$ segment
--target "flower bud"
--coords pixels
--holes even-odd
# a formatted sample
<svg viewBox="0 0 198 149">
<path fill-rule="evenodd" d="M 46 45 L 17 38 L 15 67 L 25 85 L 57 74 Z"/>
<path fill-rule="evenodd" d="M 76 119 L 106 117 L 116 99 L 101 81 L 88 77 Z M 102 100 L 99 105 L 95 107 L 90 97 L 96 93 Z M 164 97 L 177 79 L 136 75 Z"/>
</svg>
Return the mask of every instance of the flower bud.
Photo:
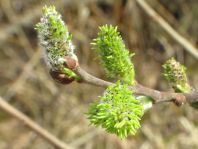
<svg viewBox="0 0 198 149">
<path fill-rule="evenodd" d="M 163 66 L 164 69 L 164 73 L 163 74 L 165 78 L 169 81 L 176 93 L 177 92 L 182 92 L 187 93 L 191 91 L 191 88 L 188 82 L 186 74 L 186 67 L 182 65 L 173 58 L 172 58 L 167 61 L 166 62 Z"/>
</svg>

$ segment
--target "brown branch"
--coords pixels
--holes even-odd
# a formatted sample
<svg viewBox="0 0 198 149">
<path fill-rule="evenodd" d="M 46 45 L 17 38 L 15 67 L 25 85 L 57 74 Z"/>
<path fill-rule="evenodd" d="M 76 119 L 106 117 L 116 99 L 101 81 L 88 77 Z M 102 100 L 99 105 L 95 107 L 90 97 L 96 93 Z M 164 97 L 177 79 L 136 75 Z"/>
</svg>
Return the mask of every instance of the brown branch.
<svg viewBox="0 0 198 149">
<path fill-rule="evenodd" d="M 1 96 L 0 99 L 0 108 L 6 112 L 19 120 L 32 130 L 35 132 L 44 139 L 48 141 L 50 143 L 57 148 L 64 149 L 72 149 L 72 148 L 60 140 L 43 128 L 36 123 L 25 115 L 16 109 L 11 105 L 5 101 Z"/>
<path fill-rule="evenodd" d="M 78 75 L 80 76 L 83 82 L 97 86 L 104 87 L 108 87 L 108 86 L 113 84 L 113 83 L 106 81 L 105 81 L 94 76 L 88 73 L 79 66 L 78 67 L 77 66 L 75 70 L 74 70 L 77 74 Z"/>
<path fill-rule="evenodd" d="M 196 91 L 186 94 L 188 93 L 180 93 L 164 92 L 152 89 L 136 83 L 136 85 L 135 86 L 131 86 L 129 87 L 135 94 L 148 96 L 152 98 L 154 101 L 154 103 L 170 102 L 174 102 L 178 106 L 186 102 L 189 103 L 191 103 L 198 102 L 198 92 Z M 105 87 L 106 87 L 113 84 L 112 82 L 105 81 L 94 76 L 88 73 L 79 66 L 74 70 L 80 77 L 81 77 L 83 82 L 98 86 Z"/>
<path fill-rule="evenodd" d="M 136 1 L 143 10 L 157 23 L 169 34 L 172 38 L 182 46 L 183 46 L 185 50 L 191 54 L 191 55 L 197 59 L 198 59 L 198 49 L 191 43 L 185 38 L 181 36 L 178 32 L 169 25 L 158 13 L 153 10 L 154 9 L 150 7 L 147 2 L 144 1 L 146 0 L 136 0 Z"/>
</svg>

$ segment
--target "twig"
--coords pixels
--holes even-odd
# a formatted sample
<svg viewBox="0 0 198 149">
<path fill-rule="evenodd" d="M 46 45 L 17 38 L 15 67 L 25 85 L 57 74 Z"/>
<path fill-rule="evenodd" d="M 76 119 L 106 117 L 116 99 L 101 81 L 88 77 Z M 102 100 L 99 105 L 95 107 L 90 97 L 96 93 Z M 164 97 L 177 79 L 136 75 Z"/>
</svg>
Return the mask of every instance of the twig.
<svg viewBox="0 0 198 149">
<path fill-rule="evenodd" d="M 40 58 L 41 51 L 42 50 L 38 49 L 37 50 L 31 58 L 25 65 L 23 68 L 22 72 L 12 85 L 11 85 L 5 94 L 4 97 L 6 100 L 10 100 L 13 96 L 15 93 L 18 88 L 19 90 L 19 86 L 22 86 L 23 83 L 26 79 L 28 75 L 27 75 L 30 71 L 31 73 L 31 70 L 37 63 Z"/>
<path fill-rule="evenodd" d="M 3 0 L 0 2 L 3 10 L 6 16 L 11 24 L 15 24 L 15 21 L 16 23 L 18 19 L 15 12 L 13 10 L 11 4 L 11 2 L 6 0 Z M 26 37 L 24 30 L 23 30 L 21 25 L 18 29 L 19 38 L 22 44 L 23 45 L 24 45 L 25 52 L 28 56 L 29 58 L 32 55 L 33 49 L 29 41 Z"/>
<path fill-rule="evenodd" d="M 193 56 L 197 59 L 198 59 L 198 49 L 191 43 L 186 39 L 183 37 L 167 23 L 163 18 L 148 5 L 145 1 L 146 0 L 136 0 L 140 7 L 142 7 L 145 12 L 156 22 L 171 36 L 174 40 L 184 47 L 185 50 L 186 48 L 186 52 L 187 51 Z"/>
<path fill-rule="evenodd" d="M 152 89 L 141 85 L 137 83 L 136 84 L 136 85 L 128 87 L 136 94 L 150 96 L 154 101 L 154 103 L 170 102 L 174 102 L 176 105 L 180 105 L 186 102 L 189 103 L 191 103 L 198 102 L 198 92 L 196 91 L 186 94 L 188 93 L 180 93 L 164 92 Z M 105 81 L 101 79 L 95 77 L 88 73 L 79 66 L 74 70 L 80 77 L 81 77 L 83 82 L 98 86 L 105 87 L 106 87 L 113 84 L 112 82 Z"/>
<path fill-rule="evenodd" d="M 22 122 L 28 127 L 35 132 L 40 136 L 56 147 L 62 149 L 72 149 L 72 148 L 60 140 L 43 128 L 36 123 L 25 115 L 16 109 L 11 105 L 5 101 L 1 96 L 0 99 L 0 108 L 4 110 L 6 112 L 13 116 Z"/>
<path fill-rule="evenodd" d="M 102 87 L 108 87 L 108 86 L 113 84 L 113 83 L 106 81 L 105 81 L 94 76 L 88 73 L 79 66 L 78 66 L 75 71 L 76 71 L 76 72 L 81 78 L 83 82 L 94 85 Z"/>
</svg>

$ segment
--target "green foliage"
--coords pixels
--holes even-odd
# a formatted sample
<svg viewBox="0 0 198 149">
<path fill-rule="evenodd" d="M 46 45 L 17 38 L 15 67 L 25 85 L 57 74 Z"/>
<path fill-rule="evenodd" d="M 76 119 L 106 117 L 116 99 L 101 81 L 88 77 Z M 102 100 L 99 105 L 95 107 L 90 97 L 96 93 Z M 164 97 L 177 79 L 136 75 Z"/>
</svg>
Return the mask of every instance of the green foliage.
<svg viewBox="0 0 198 149">
<path fill-rule="evenodd" d="M 188 83 L 187 77 L 186 74 L 186 67 L 182 65 L 173 58 L 172 58 L 168 60 L 167 60 L 165 64 L 163 65 L 164 71 L 164 76 L 170 83 L 175 91 L 176 92 L 187 93 L 191 91 L 191 88 L 189 84 Z"/>
<path fill-rule="evenodd" d="M 122 84 L 118 81 L 115 85 L 109 86 L 106 90 L 103 96 L 99 97 L 100 101 L 93 103 L 90 107 L 88 113 L 88 119 L 89 117 L 91 123 L 97 126 L 100 126 L 106 129 L 107 132 L 113 133 L 117 135 L 121 138 L 125 138 L 129 135 L 132 134 L 134 135 L 137 131 L 137 130 L 140 126 L 140 122 L 139 122 L 143 114 L 143 107 L 139 100 L 135 100 L 135 95 L 134 97 L 132 91 L 129 90 L 127 86 Z"/>
<path fill-rule="evenodd" d="M 74 58 L 76 58 L 75 54 L 74 53 L 74 47 L 71 40 L 71 36 L 68 31 L 67 27 L 62 19 L 60 14 L 56 11 L 54 6 L 44 6 L 42 12 L 43 14 L 41 18 L 39 23 L 37 23 L 35 29 L 36 29 L 38 33 L 39 39 L 41 45 L 44 49 L 44 57 L 46 62 L 51 70 L 56 71 L 63 73 L 66 72 L 65 75 L 72 74 L 74 75 L 74 71 L 67 69 L 67 71 L 65 71 L 66 67 L 65 69 L 63 65 L 65 61 L 64 57 L 69 55 L 70 56 Z"/>
<path fill-rule="evenodd" d="M 134 84 L 135 82 L 135 76 L 134 67 L 130 59 L 131 55 L 130 57 L 129 51 L 126 48 L 124 43 L 121 37 L 119 32 L 117 31 L 117 27 L 115 27 L 106 25 L 99 28 L 100 30 L 96 39 L 94 39 L 92 44 L 94 49 L 97 51 L 100 57 L 102 63 L 106 70 L 108 75 L 113 78 L 115 78 L 115 77 L 123 81 L 128 84 Z"/>
</svg>

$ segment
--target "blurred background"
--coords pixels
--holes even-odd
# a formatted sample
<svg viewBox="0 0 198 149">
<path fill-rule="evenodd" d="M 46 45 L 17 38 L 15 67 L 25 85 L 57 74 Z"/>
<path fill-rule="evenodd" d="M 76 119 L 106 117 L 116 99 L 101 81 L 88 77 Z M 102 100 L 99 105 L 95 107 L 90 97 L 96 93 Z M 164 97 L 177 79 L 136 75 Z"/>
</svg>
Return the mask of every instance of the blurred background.
<svg viewBox="0 0 198 149">
<path fill-rule="evenodd" d="M 161 66 L 166 59 L 173 56 L 179 61 L 187 66 L 189 79 L 192 86 L 198 89 L 198 60 L 188 53 L 178 44 L 157 24 L 144 12 L 134 0 L 46 0 L 0 0 L 0 96 L 15 107 L 30 117 L 40 125 L 68 144 L 78 149 L 168 149 L 198 149 L 198 112 L 189 106 L 185 105 L 179 108 L 172 104 L 168 103 L 155 106 L 145 114 L 142 120 L 142 127 L 135 136 L 131 136 L 124 140 L 121 140 L 114 135 L 106 133 L 103 129 L 90 126 L 85 114 L 90 102 L 97 100 L 97 96 L 102 93 L 105 89 L 85 84 L 79 84 L 75 82 L 68 85 L 61 85 L 52 80 L 42 59 L 42 52 L 38 43 L 37 35 L 34 29 L 34 25 L 38 22 L 41 15 L 41 10 L 44 5 L 55 5 L 62 16 L 73 36 L 73 40 L 81 66 L 90 73 L 100 78 L 107 79 L 103 69 L 99 64 L 98 56 L 90 49 L 90 42 L 96 37 L 98 30 L 98 26 L 106 24 L 116 25 L 121 33 L 128 49 L 136 54 L 133 59 L 136 69 L 136 77 L 138 81 L 146 86 L 156 89 L 168 91 L 170 87 L 161 74 L 162 70 Z M 150 6 L 156 10 L 163 18 L 183 36 L 196 46 L 198 46 L 198 0 L 147 0 Z M 55 148 L 31 130 L 27 128 L 23 124 L 0 109 L 0 149 L 52 149 Z"/>
</svg>

